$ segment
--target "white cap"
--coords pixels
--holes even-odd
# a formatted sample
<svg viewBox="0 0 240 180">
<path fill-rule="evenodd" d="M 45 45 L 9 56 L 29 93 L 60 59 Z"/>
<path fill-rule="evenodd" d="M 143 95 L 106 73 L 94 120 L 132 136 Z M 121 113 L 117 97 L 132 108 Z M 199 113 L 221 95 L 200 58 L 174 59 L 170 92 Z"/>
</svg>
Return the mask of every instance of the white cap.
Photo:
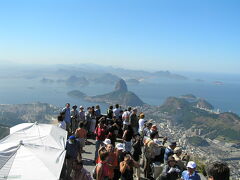
<svg viewBox="0 0 240 180">
<path fill-rule="evenodd" d="M 123 150 L 124 149 L 124 145 L 122 143 L 118 143 L 116 146 L 117 149 L 119 150 Z"/>
<path fill-rule="evenodd" d="M 109 139 L 105 139 L 103 143 L 106 145 L 111 144 L 111 140 Z"/>
<path fill-rule="evenodd" d="M 191 161 L 189 161 L 187 165 L 187 168 L 195 169 L 197 165 L 196 164 L 195 162 Z"/>
</svg>

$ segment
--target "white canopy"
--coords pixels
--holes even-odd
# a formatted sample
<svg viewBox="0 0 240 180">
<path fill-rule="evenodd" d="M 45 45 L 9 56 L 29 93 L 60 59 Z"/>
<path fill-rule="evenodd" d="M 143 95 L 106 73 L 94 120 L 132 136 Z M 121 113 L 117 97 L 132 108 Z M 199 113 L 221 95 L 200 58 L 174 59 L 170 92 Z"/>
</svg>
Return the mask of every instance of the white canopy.
<svg viewBox="0 0 240 180">
<path fill-rule="evenodd" d="M 20 180 L 55 180 L 59 179 L 65 156 L 65 146 L 67 138 L 67 132 L 64 130 L 56 126 L 48 124 L 27 123 L 23 123 L 13 127 L 10 130 L 10 135 L 6 137 L 0 141 L 0 180 L 11 180 L 15 179 Z"/>
</svg>

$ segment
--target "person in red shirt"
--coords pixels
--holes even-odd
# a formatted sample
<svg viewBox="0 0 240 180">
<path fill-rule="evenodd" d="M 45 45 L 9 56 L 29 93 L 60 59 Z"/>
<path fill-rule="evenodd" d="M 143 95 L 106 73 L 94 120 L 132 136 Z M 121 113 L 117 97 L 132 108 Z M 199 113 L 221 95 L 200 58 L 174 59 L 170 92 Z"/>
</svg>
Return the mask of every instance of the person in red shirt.
<svg viewBox="0 0 240 180">
<path fill-rule="evenodd" d="M 105 152 L 100 153 L 100 161 L 96 166 L 96 180 L 108 180 L 109 178 L 109 166 L 108 161 L 109 153 L 105 151 Z"/>
<path fill-rule="evenodd" d="M 116 152 L 114 152 L 114 148 L 112 144 L 107 144 L 107 145 L 100 148 L 99 151 L 99 155 L 96 161 L 96 165 L 97 164 L 102 160 L 100 159 L 101 153 L 106 152 L 108 152 L 109 153 L 107 162 L 109 166 L 109 172 L 108 170 L 109 179 L 113 179 L 114 175 L 114 170 L 118 165 L 118 161 Z"/>
<path fill-rule="evenodd" d="M 95 130 L 96 140 L 96 144 L 95 155 L 94 162 L 95 162 L 98 156 L 98 152 L 100 145 L 103 145 L 103 141 L 106 139 L 107 133 L 107 128 L 105 124 L 104 123 L 104 119 L 100 119 L 100 121 L 98 125 Z"/>
</svg>

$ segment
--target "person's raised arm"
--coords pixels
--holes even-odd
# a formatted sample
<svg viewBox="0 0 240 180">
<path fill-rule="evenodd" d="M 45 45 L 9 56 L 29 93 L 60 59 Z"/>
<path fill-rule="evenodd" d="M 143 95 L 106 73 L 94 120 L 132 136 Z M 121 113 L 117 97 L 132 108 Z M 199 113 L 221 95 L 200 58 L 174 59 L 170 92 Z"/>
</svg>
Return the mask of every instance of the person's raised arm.
<svg viewBox="0 0 240 180">
<path fill-rule="evenodd" d="M 123 160 L 120 164 L 120 172 L 123 173 L 124 173 L 127 167 L 127 163 L 124 161 Z"/>
</svg>

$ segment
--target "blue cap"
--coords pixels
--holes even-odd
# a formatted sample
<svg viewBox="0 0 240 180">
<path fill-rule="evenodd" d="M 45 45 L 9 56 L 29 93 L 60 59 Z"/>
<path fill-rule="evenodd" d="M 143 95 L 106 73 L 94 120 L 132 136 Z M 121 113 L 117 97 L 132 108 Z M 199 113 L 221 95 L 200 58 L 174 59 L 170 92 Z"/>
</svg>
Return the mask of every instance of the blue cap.
<svg viewBox="0 0 240 180">
<path fill-rule="evenodd" d="M 76 137 L 73 135 L 69 137 L 69 139 L 74 140 Z"/>
</svg>

